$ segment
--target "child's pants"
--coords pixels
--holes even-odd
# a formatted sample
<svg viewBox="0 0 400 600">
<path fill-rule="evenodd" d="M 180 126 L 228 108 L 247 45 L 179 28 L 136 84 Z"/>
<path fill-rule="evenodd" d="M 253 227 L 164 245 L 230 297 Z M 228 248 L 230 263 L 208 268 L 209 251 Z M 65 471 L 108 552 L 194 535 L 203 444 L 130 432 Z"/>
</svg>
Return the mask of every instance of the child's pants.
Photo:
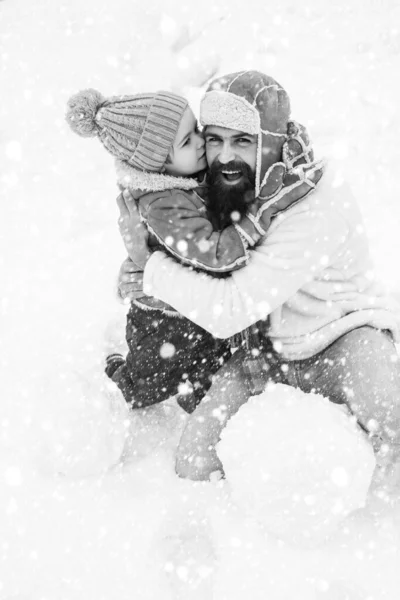
<svg viewBox="0 0 400 600">
<path fill-rule="evenodd" d="M 126 335 L 129 351 L 124 364 L 114 372 L 112 379 L 121 390 L 127 402 L 134 408 L 145 407 L 162 401 L 177 394 L 179 404 L 188 412 L 192 412 L 210 387 L 212 377 L 231 356 L 228 342 L 219 340 L 186 318 L 168 315 L 157 309 L 145 310 L 132 304 L 127 319 Z"/>
</svg>

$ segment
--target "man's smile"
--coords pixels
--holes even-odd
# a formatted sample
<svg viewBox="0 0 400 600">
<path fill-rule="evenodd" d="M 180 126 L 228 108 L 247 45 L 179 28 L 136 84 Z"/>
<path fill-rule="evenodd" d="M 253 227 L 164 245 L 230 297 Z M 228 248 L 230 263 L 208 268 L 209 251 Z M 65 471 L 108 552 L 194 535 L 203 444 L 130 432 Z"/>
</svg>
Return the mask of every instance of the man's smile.
<svg viewBox="0 0 400 600">
<path fill-rule="evenodd" d="M 227 170 L 221 170 L 221 173 L 223 177 L 224 181 L 228 182 L 229 183 L 236 183 L 240 180 L 242 176 L 242 172 L 238 170 L 229 170 L 225 169 Z"/>
</svg>

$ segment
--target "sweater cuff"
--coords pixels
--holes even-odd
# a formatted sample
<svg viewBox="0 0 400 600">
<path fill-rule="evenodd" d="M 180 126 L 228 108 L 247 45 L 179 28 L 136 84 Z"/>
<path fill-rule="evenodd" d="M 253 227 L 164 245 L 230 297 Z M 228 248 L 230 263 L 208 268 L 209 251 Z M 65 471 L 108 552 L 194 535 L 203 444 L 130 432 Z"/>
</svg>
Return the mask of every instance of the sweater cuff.
<svg viewBox="0 0 400 600">
<path fill-rule="evenodd" d="M 143 277 L 143 290 L 146 295 L 153 296 L 157 297 L 154 289 L 153 288 L 153 283 L 157 277 L 157 272 L 159 273 L 160 267 L 161 269 L 165 258 L 165 254 L 161 251 L 155 251 L 150 257 L 145 266 Z"/>
</svg>

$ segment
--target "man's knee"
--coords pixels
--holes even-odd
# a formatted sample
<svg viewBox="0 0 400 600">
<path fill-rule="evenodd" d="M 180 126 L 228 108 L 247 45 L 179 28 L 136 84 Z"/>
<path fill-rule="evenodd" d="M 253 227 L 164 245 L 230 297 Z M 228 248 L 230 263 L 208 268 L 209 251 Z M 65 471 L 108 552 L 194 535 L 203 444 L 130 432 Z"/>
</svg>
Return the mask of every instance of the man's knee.
<svg viewBox="0 0 400 600">
<path fill-rule="evenodd" d="M 391 357 L 393 361 L 397 361 L 398 358 L 396 349 L 390 332 L 385 330 L 380 330 L 370 326 L 362 326 L 350 331 L 337 340 L 337 347 L 341 347 L 352 355 L 361 354 L 365 356 L 370 356 L 377 361 L 381 357 Z"/>
<path fill-rule="evenodd" d="M 194 453 L 189 455 L 178 451 L 176 458 L 175 469 L 178 476 L 183 478 L 200 481 L 205 481 L 209 480 L 211 472 L 214 470 L 212 461 L 209 456 L 201 455 Z"/>
<path fill-rule="evenodd" d="M 215 445 L 207 439 L 200 439 L 196 436 L 190 437 L 183 435 L 180 443 L 177 449 L 175 466 L 176 472 L 180 477 L 195 480 L 209 480 L 212 472 L 217 471 L 222 471 L 222 465 L 216 453 Z"/>
</svg>

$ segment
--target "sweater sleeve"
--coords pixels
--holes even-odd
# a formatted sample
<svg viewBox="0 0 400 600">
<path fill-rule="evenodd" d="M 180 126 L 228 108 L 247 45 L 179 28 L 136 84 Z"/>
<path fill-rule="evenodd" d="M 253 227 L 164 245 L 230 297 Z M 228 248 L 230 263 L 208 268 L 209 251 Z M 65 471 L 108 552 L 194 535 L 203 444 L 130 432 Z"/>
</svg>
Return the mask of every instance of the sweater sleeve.
<svg viewBox="0 0 400 600">
<path fill-rule="evenodd" d="M 236 271 L 228 278 L 218 279 L 186 269 L 161 253 L 156 253 L 145 266 L 144 289 L 171 305 L 182 314 L 217 337 L 226 338 L 241 331 L 257 321 L 266 317 L 290 298 L 303 286 L 329 265 L 332 256 L 347 237 L 348 225 L 342 215 L 332 210 L 304 210 L 293 209 L 292 213 L 278 218 L 261 245 L 252 251 L 250 261 L 246 268 Z"/>
<path fill-rule="evenodd" d="M 183 263 L 213 273 L 229 272 L 242 267 L 248 262 L 249 257 L 248 246 L 252 246 L 261 238 L 261 234 L 251 218 L 244 216 L 237 225 L 231 225 L 220 231 L 215 231 L 212 224 L 208 218 L 204 204 L 200 197 L 194 192 L 187 192 L 181 190 L 142 198 L 139 205 L 142 218 L 149 230 L 168 253 Z"/>
</svg>

